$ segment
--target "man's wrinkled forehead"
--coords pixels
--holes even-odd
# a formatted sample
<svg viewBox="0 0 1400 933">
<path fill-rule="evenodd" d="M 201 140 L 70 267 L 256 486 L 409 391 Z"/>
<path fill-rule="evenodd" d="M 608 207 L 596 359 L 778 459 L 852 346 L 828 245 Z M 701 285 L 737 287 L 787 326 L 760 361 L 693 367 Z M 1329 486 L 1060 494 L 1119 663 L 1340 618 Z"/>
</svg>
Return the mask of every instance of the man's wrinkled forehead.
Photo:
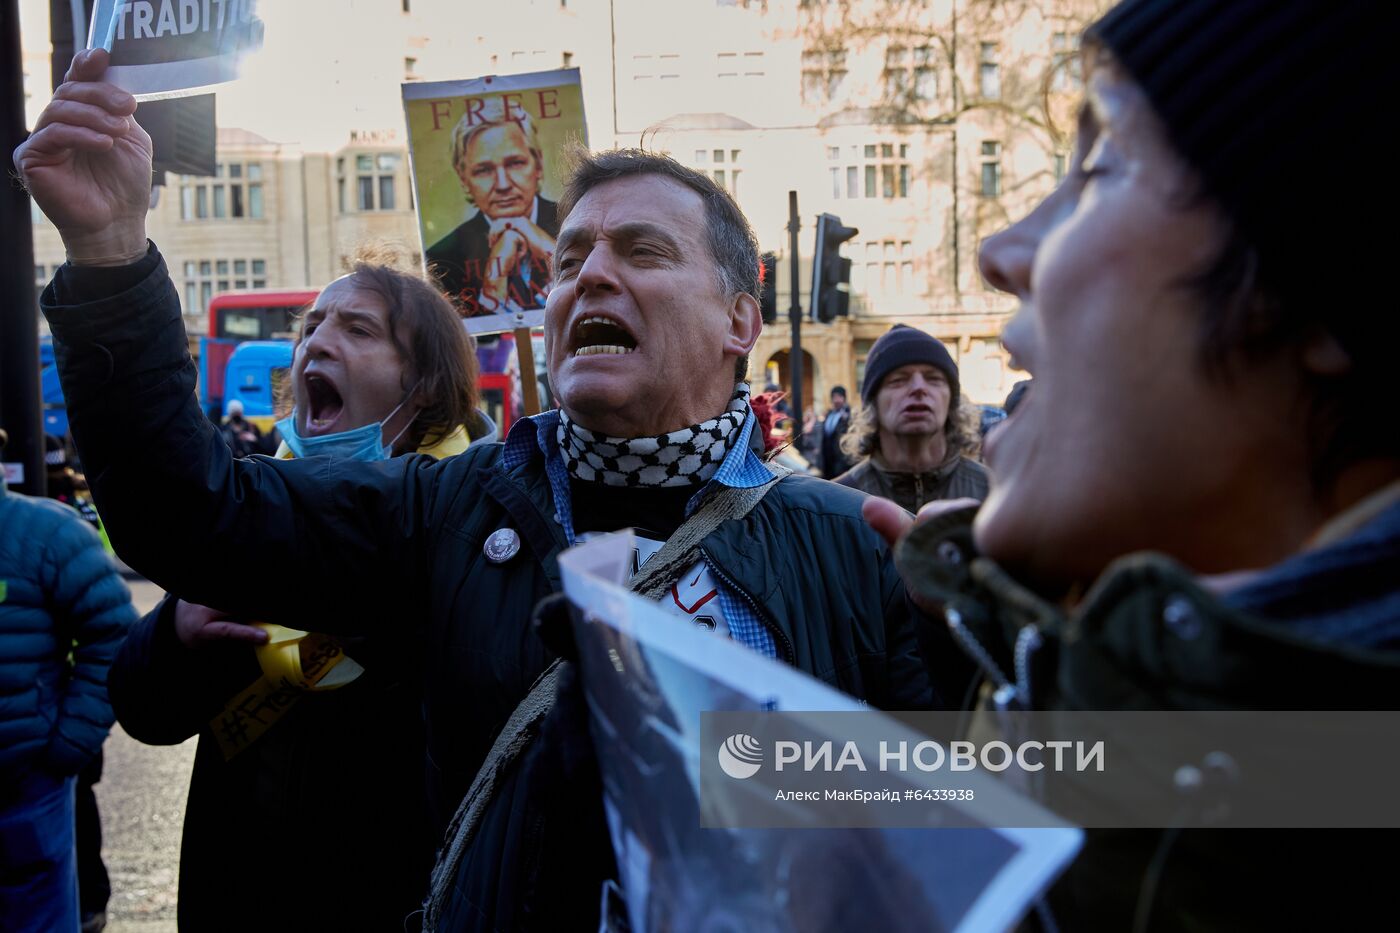
<svg viewBox="0 0 1400 933">
<path fill-rule="evenodd" d="M 683 225 L 685 221 L 697 221 L 703 225 L 705 205 L 699 193 L 682 182 L 658 173 L 647 173 L 622 176 L 596 182 L 571 203 L 562 204 L 561 228 L 567 228 L 576 215 L 583 212 L 596 213 L 601 208 L 622 220 L 650 220 L 672 228 Z M 618 215 L 619 210 L 625 210 L 626 216 Z"/>
<path fill-rule="evenodd" d="M 668 228 L 659 224 L 643 220 L 607 224 L 591 224 L 582 222 L 562 229 L 556 244 L 556 255 L 562 255 L 573 247 L 589 247 L 600 237 L 622 245 L 644 240 L 654 240 L 674 250 L 680 250 L 683 246 Z"/>
<path fill-rule="evenodd" d="M 583 194 L 563 218 L 555 252 L 556 260 L 572 247 L 590 246 L 600 238 L 626 243 L 649 239 L 666 248 L 676 250 L 695 249 L 708 250 L 704 235 L 704 205 L 698 194 L 684 185 L 660 175 L 649 174 L 614 179 L 599 183 Z"/>
</svg>

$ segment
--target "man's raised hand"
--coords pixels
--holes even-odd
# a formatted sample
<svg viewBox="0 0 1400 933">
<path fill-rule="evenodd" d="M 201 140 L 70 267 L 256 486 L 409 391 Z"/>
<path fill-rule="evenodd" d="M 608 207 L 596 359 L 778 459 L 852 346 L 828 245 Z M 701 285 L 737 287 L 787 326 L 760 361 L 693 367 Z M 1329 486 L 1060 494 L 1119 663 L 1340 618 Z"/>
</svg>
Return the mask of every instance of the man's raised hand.
<svg viewBox="0 0 1400 933">
<path fill-rule="evenodd" d="M 109 55 L 104 49 L 79 51 L 53 98 L 41 114 L 31 135 L 14 153 L 14 166 L 39 207 L 60 231 L 71 262 L 81 265 L 126 265 L 139 259 L 146 251 L 145 217 L 149 206 L 152 174 L 152 142 L 135 120 L 136 100 L 128 93 L 99 79 L 107 67 Z"/>
</svg>

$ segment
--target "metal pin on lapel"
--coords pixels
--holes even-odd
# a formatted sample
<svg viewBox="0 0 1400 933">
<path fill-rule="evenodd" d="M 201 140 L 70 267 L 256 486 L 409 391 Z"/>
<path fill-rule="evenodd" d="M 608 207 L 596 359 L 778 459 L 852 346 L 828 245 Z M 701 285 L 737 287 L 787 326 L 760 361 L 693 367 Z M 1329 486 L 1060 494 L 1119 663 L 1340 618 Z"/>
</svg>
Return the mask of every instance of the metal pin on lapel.
<svg viewBox="0 0 1400 933">
<path fill-rule="evenodd" d="M 498 564 L 504 563 L 514 557 L 520 551 L 521 541 L 519 535 L 515 530 L 508 528 L 501 528 L 492 533 L 486 540 L 483 547 L 483 553 L 488 561 Z"/>
</svg>

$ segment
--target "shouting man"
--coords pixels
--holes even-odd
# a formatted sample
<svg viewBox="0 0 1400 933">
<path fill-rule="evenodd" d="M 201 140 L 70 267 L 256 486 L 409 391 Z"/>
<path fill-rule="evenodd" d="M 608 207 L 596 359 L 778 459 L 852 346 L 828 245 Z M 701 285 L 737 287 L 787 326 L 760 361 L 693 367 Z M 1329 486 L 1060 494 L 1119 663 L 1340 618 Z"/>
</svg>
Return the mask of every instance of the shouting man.
<svg viewBox="0 0 1400 933">
<path fill-rule="evenodd" d="M 584 533 L 640 525 L 677 551 L 648 584 L 671 611 L 880 707 L 919 708 L 962 693 L 963 682 L 930 690 L 905 593 L 886 546 L 861 519 L 861 495 L 768 466 L 743 375 L 760 327 L 757 240 L 732 199 L 710 179 L 667 158 L 630 150 L 585 157 L 566 187 L 546 320 L 548 374 L 562 407 L 516 424 L 506 439 L 439 462 L 412 454 L 373 464 L 323 458 L 235 460 L 198 408 L 176 290 L 144 229 L 151 169 L 150 139 L 131 119 L 131 95 L 100 81 L 108 55 L 83 51 L 14 160 L 35 199 L 63 234 L 70 258 L 41 299 L 55 334 L 73 428 L 114 541 L 128 563 L 190 599 L 294 626 L 310 615 L 337 633 L 386 633 L 421 645 L 430 799 L 440 826 L 464 795 L 509 719 L 554 659 L 527 624 L 537 600 L 559 588 L 558 554 Z M 608 852 L 600 804 L 537 791 L 541 757 L 509 770 L 453 872 L 443 928 L 592 927 L 611 858 L 592 858 L 595 843 Z M 675 583 L 694 580 L 697 569 L 709 575 L 711 626 L 685 610 L 699 599 L 668 599 Z"/>
<path fill-rule="evenodd" d="M 152 744 L 175 744 L 199 735 L 182 837 L 178 911 L 183 929 L 259 929 L 272 917 L 289 929 L 392 929 L 421 901 L 437 830 L 427 822 L 421 766 L 426 739 L 419 711 L 419 662 L 413 642 L 386 631 L 359 638 L 333 638 L 320 632 L 333 624 L 310 614 L 277 630 L 271 647 L 268 628 L 241 623 L 275 616 L 270 604 L 237 618 L 172 595 L 132 629 L 112 669 L 109 688 L 118 719 L 130 736 Z M 494 427 L 474 407 L 477 362 L 459 316 L 425 279 L 380 264 L 358 263 L 352 272 L 325 287 L 302 319 L 291 371 L 293 410 L 279 425 L 283 440 L 278 458 L 319 457 L 375 462 L 415 452 L 441 458 L 461 454 L 474 438 L 490 438 Z M 235 898 L 226 897 L 228 879 L 261 860 L 268 840 L 284 832 L 288 814 L 334 813 L 316 824 L 317 846 L 298 862 L 297 884 L 250 884 Z M 288 650 L 319 659 L 319 665 L 278 666 Z M 306 890 L 353 892 L 353 897 L 307 898 Z"/>
</svg>

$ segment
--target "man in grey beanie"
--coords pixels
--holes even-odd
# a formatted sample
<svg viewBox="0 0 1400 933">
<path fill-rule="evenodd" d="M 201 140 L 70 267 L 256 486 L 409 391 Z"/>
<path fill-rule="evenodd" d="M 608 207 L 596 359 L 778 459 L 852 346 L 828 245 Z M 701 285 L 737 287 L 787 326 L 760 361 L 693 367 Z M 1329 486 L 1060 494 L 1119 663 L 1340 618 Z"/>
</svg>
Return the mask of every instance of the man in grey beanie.
<svg viewBox="0 0 1400 933">
<path fill-rule="evenodd" d="M 964 455 L 975 443 L 975 437 L 963 428 L 957 413 L 960 394 L 958 369 L 942 342 L 918 329 L 900 324 L 877 339 L 868 356 L 862 390 L 864 405 L 843 440 L 843 447 L 857 464 L 835 480 L 840 484 L 893 501 L 912 513 L 931 500 L 956 498 L 985 499 L 990 485 L 985 467 Z"/>
</svg>

